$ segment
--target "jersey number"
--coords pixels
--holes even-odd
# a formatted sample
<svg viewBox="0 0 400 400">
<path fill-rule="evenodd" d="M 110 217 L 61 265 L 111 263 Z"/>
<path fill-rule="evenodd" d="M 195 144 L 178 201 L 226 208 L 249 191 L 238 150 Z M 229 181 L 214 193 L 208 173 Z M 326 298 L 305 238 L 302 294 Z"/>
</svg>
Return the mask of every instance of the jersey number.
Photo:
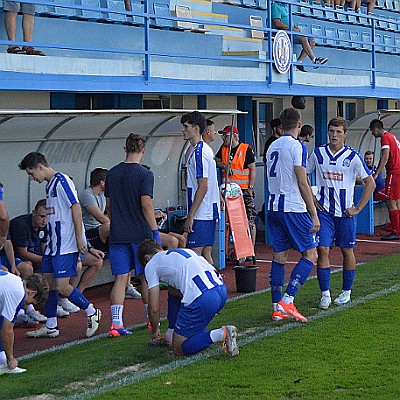
<svg viewBox="0 0 400 400">
<path fill-rule="evenodd" d="M 272 159 L 272 164 L 270 170 L 270 177 L 276 177 L 276 165 L 278 161 L 279 155 L 280 154 L 276 151 L 273 151 L 270 156 L 271 161 Z"/>
</svg>

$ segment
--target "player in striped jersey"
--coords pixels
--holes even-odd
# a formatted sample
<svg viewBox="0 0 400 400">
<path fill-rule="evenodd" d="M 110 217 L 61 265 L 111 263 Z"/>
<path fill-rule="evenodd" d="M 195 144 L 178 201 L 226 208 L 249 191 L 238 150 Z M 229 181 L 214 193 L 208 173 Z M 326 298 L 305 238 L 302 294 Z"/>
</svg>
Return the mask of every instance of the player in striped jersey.
<svg viewBox="0 0 400 400">
<path fill-rule="evenodd" d="M 86 336 L 89 337 L 94 335 L 98 328 L 101 316 L 101 311 L 93 306 L 79 290 L 70 284 L 70 277 L 77 275 L 77 263 L 79 253 L 84 254 L 88 252 L 82 221 L 82 213 L 74 183 L 67 175 L 57 172 L 48 164 L 44 155 L 37 152 L 32 152 L 25 156 L 19 165 L 20 169 L 26 171 L 30 179 L 41 183 L 46 180 L 46 205 L 48 237 L 44 254 L 42 260 L 41 270 L 50 285 L 50 290 L 46 305 L 47 323 L 40 328 L 26 334 L 30 337 L 57 337 L 59 333 L 57 322 L 57 306 L 59 294 L 67 297 L 69 301 L 85 311 L 87 318 Z"/>
<path fill-rule="evenodd" d="M 151 321 L 150 344 L 155 345 L 163 345 L 163 339 L 160 334 L 160 290 L 159 285 L 161 281 L 169 284 L 168 303 L 168 314 L 169 326 L 173 327 L 172 345 L 174 354 L 178 356 L 195 354 L 210 347 L 213 343 L 222 342 L 225 350 L 232 356 L 236 356 L 239 352 L 236 342 L 237 331 L 236 327 L 229 325 L 209 331 L 204 331 L 216 314 L 220 312 L 227 300 L 227 289 L 221 277 L 214 267 L 208 263 L 206 259 L 190 249 L 174 249 L 166 251 L 155 241 L 150 239 L 142 242 L 139 247 L 139 261 L 145 266 L 144 271 L 148 285 L 149 303 L 149 316 Z"/>
<path fill-rule="evenodd" d="M 300 287 L 306 280 L 312 269 L 317 258 L 315 235 L 319 228 L 319 222 L 306 172 L 307 149 L 304 143 L 300 142 L 297 138 L 302 125 L 300 112 L 292 107 L 282 111 L 279 117 L 285 134 L 272 143 L 267 152 L 267 174 L 269 194 L 268 209 L 268 225 L 270 230 L 274 252 L 270 275 L 271 292 L 274 311 L 271 318 L 276 321 L 291 317 L 303 322 L 307 322 L 306 318 L 298 312 L 293 302 L 295 296 Z M 282 287 L 284 283 L 284 270 L 289 248 L 294 248 L 303 255 L 291 273 L 290 280 L 285 293 L 282 298 Z"/>
<path fill-rule="evenodd" d="M 316 148 L 308 160 L 307 173 L 316 172 L 316 182 L 318 190 L 316 197 L 316 204 L 321 225 L 318 235 L 318 252 L 317 273 L 322 296 L 319 307 L 326 310 L 331 304 L 330 283 L 330 261 L 329 257 L 330 247 L 335 243 L 341 250 L 343 258 L 343 276 L 342 293 L 334 300 L 335 304 L 345 304 L 349 302 L 355 273 L 356 262 L 353 250 L 356 242 L 356 216 L 368 202 L 375 188 L 375 183 L 370 171 L 359 153 L 345 144 L 347 133 L 347 123 L 342 117 L 330 119 L 328 127 L 329 144 Z M 358 204 L 354 206 L 354 188 L 357 176 L 361 178 L 365 184 L 361 198 Z"/>
</svg>

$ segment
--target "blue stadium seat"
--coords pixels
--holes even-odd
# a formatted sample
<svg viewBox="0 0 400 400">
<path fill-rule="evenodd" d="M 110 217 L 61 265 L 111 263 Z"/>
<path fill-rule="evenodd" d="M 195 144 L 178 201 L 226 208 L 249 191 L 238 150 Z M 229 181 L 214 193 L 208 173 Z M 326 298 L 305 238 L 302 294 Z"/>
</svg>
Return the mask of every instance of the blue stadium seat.
<svg viewBox="0 0 400 400">
<path fill-rule="evenodd" d="M 375 7 L 377 8 L 384 9 L 386 8 L 385 1 L 386 0 L 376 0 Z"/>
<path fill-rule="evenodd" d="M 135 0 L 131 1 L 131 9 L 133 13 L 144 13 L 144 4 L 140 1 L 133 1 Z M 141 25 L 144 24 L 144 18 L 139 16 L 133 15 L 132 18 L 132 23 L 135 24 Z"/>
<path fill-rule="evenodd" d="M 394 43 L 393 36 L 392 36 L 388 34 L 384 34 L 383 37 L 384 47 L 384 51 L 387 53 L 394 53 L 394 49 L 393 47 Z"/>
<path fill-rule="evenodd" d="M 337 36 L 337 32 L 335 28 L 328 26 L 326 27 L 325 28 L 325 36 L 327 36 L 326 43 L 325 41 L 326 46 L 333 47 L 335 47 L 336 49 L 337 44 L 336 40 Z"/>
<path fill-rule="evenodd" d="M 400 0 L 394 0 L 393 3 L 393 8 L 396 12 L 400 12 Z"/>
<path fill-rule="evenodd" d="M 370 50 L 372 49 L 371 38 L 371 33 L 366 31 L 362 33 L 362 37 L 361 37 L 363 44 L 362 43 L 362 48 L 366 50 Z"/>
<path fill-rule="evenodd" d="M 381 19 L 375 19 L 376 23 L 376 26 L 381 29 L 385 29 L 384 30 L 388 29 L 388 24 L 386 20 L 386 16 L 381 14 L 376 16 Z"/>
<path fill-rule="evenodd" d="M 347 23 L 347 14 L 345 13 L 339 12 L 335 12 L 337 21 L 345 23 L 346 21 Z M 339 8 L 339 11 L 344 11 L 344 9 L 340 10 Z"/>
<path fill-rule="evenodd" d="M 257 5 L 255 0 L 241 0 L 241 5 L 246 7 L 255 8 Z"/>
<path fill-rule="evenodd" d="M 256 0 L 257 7 L 260 9 L 266 10 L 267 8 L 267 0 Z M 293 11 L 294 13 L 294 10 Z"/>
<path fill-rule="evenodd" d="M 54 6 L 45 5 L 39 4 L 37 4 L 36 7 L 36 15 L 41 16 L 55 16 L 55 13 Z"/>
<path fill-rule="evenodd" d="M 360 32 L 356 30 L 350 30 L 349 34 L 350 36 L 351 44 L 350 42 L 350 47 L 354 49 L 361 49 L 361 43 L 359 43 L 361 40 L 360 36 Z"/>
<path fill-rule="evenodd" d="M 334 21 L 335 19 L 335 15 L 334 8 L 332 7 L 325 7 L 325 18 L 328 20 Z"/>
<path fill-rule="evenodd" d="M 109 10 L 124 11 L 125 11 L 125 8 L 124 1 L 120 0 L 107 0 L 106 2 L 106 6 Z M 127 15 L 120 13 L 108 12 L 108 20 L 116 22 L 126 23 L 128 20 Z"/>
<path fill-rule="evenodd" d="M 375 51 L 380 52 L 384 52 L 383 39 L 383 34 L 380 32 L 376 31 L 375 34 Z"/>
<path fill-rule="evenodd" d="M 155 24 L 157 27 L 168 28 L 173 28 L 173 21 L 168 19 L 162 18 L 163 17 L 169 17 L 171 16 L 170 11 L 170 7 L 168 3 L 158 2 L 154 2 L 153 5 L 154 14 L 156 15 L 155 20 Z"/>
<path fill-rule="evenodd" d="M 306 16 L 310 16 L 312 15 L 311 8 L 303 6 L 303 4 L 308 4 L 310 3 L 306 0 L 301 0 L 300 3 L 300 14 Z"/>
<path fill-rule="evenodd" d="M 350 46 L 349 38 L 350 40 L 349 32 L 347 29 L 341 28 L 339 29 L 338 30 L 338 36 L 340 40 L 338 42 L 338 47 L 345 48 L 351 47 Z"/>
<path fill-rule="evenodd" d="M 54 12 L 56 16 L 67 18 L 73 18 L 77 16 L 76 10 L 75 7 L 76 4 L 74 0 L 63 0 L 61 1 L 57 1 L 58 3 L 63 4 L 64 4 L 71 7 L 72 8 L 69 8 L 57 6 L 54 7 Z"/>
<path fill-rule="evenodd" d="M 388 22 L 388 30 L 390 30 L 394 32 L 396 32 L 398 31 L 398 27 L 397 20 L 395 18 L 391 17 L 389 17 Z"/>
<path fill-rule="evenodd" d="M 312 14 L 314 18 L 322 19 L 326 19 L 325 18 L 324 10 L 321 8 L 321 4 L 314 1 L 313 4 L 316 7 L 312 9 Z"/>
<path fill-rule="evenodd" d="M 396 35 L 394 39 L 394 45 L 396 46 L 394 50 L 394 53 L 399 54 L 400 54 L 400 39 L 399 35 Z"/>
<path fill-rule="evenodd" d="M 82 10 L 81 13 L 82 18 L 89 20 L 95 20 L 95 21 L 103 19 L 100 11 L 95 10 L 100 8 L 100 1 L 98 0 L 81 0 L 81 5 L 85 7 L 91 8 L 94 10 Z"/>
</svg>

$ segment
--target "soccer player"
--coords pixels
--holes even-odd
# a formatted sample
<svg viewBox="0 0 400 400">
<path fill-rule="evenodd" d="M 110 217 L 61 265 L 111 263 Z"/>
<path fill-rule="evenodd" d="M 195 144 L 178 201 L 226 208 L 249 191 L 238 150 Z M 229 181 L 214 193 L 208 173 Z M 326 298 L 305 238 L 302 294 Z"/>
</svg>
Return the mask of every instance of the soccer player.
<svg viewBox="0 0 400 400">
<path fill-rule="evenodd" d="M 125 294 L 130 272 L 134 268 L 141 282 L 142 290 L 142 299 L 147 313 L 147 287 L 143 272 L 143 268 L 139 262 L 137 253 L 140 242 L 148 238 L 153 238 L 161 243 L 157 224 L 155 219 L 153 202 L 154 176 L 152 172 L 140 164 L 146 150 L 144 138 L 137 134 L 131 133 L 126 140 L 124 149 L 126 154 L 125 160 L 109 170 L 106 179 L 105 193 L 107 213 L 110 219 L 109 254 L 112 273 L 116 278 L 110 295 L 111 305 L 112 324 L 109 332 L 110 336 L 116 337 L 130 335 L 130 331 L 124 328 L 123 321 L 123 313 Z"/>
<path fill-rule="evenodd" d="M 184 228 L 185 232 L 188 232 L 187 246 L 203 256 L 207 257 L 207 261 L 211 264 L 213 264 L 210 251 L 203 252 L 203 250 L 213 246 L 216 235 L 216 221 L 219 219 L 220 203 L 216 167 L 213 151 L 202 139 L 202 134 L 206 128 L 206 119 L 202 113 L 195 111 L 182 116 L 181 120 L 184 139 L 190 141 L 193 148 L 187 162 L 187 209 L 188 213 Z"/>
<path fill-rule="evenodd" d="M 38 274 L 34 274 L 27 277 L 24 280 L 10 273 L 0 270 L 0 374 L 5 373 L 21 373 L 27 370 L 18 367 L 18 362 L 14 357 L 14 336 L 13 327 L 19 311 L 25 305 L 43 303 L 47 298 L 49 289 L 47 281 Z"/>
<path fill-rule="evenodd" d="M 279 116 L 284 132 L 280 139 L 273 142 L 267 152 L 267 175 L 269 192 L 268 211 L 268 224 L 272 239 L 273 251 L 273 259 L 270 274 L 270 279 L 273 308 L 272 319 L 276 321 L 292 317 L 301 322 L 307 322 L 307 318 L 298 312 L 294 304 L 294 298 L 302 284 L 304 284 L 312 269 L 317 258 L 315 234 L 319 229 L 319 221 L 314 203 L 311 188 L 306 173 L 306 165 L 307 149 L 304 143 L 300 142 L 297 138 L 301 128 L 301 115 L 299 111 L 293 108 L 287 108 L 282 111 Z M 290 280 L 285 293 L 282 298 L 282 288 L 284 284 L 285 265 L 290 247 L 300 252 L 302 256 L 291 273 Z"/>
<path fill-rule="evenodd" d="M 20 169 L 26 171 L 30 179 L 40 183 L 46 180 L 46 198 L 47 228 L 48 234 L 45 251 L 43 256 L 41 269 L 50 286 L 49 295 L 45 306 L 47 318 L 47 323 L 35 331 L 27 332 L 28 337 L 56 337 L 60 334 L 57 322 L 57 306 L 59 295 L 67 297 L 69 301 L 85 311 L 87 318 L 86 337 L 92 337 L 98 329 L 101 317 L 101 311 L 95 308 L 79 290 L 70 284 L 70 277 L 77 276 L 77 265 L 79 253 L 83 254 L 87 253 L 86 240 L 83 233 L 82 213 L 74 183 L 67 175 L 55 171 L 48 163 L 44 155 L 37 152 L 31 152 L 25 156 L 19 165 Z"/>
<path fill-rule="evenodd" d="M 153 240 L 146 240 L 139 245 L 139 260 L 144 266 L 145 276 L 148 283 L 149 297 L 149 315 L 152 328 L 150 332 L 150 344 L 158 345 L 163 343 L 160 333 L 159 323 L 160 319 L 160 281 L 167 283 L 169 288 L 168 318 L 174 329 L 172 343 L 174 354 L 178 356 L 195 354 L 210 347 L 213 343 L 222 342 L 225 350 L 232 356 L 236 356 L 239 352 L 236 341 L 237 331 L 236 327 L 228 325 L 211 331 L 204 331 L 209 323 L 225 304 L 227 299 L 227 289 L 220 276 L 213 266 L 208 263 L 206 259 L 190 249 L 176 249 L 164 251 L 160 245 Z"/>
<path fill-rule="evenodd" d="M 333 301 L 337 305 L 349 303 L 355 272 L 356 262 L 353 250 L 356 242 L 356 216 L 368 202 L 375 188 L 375 183 L 370 171 L 358 152 L 345 144 L 347 133 L 347 123 L 343 118 L 337 117 L 329 120 L 328 127 L 329 144 L 316 148 L 310 157 L 307 166 L 307 173 L 316 172 L 316 182 L 318 190 L 316 197 L 316 205 L 321 225 L 318 235 L 318 251 L 317 274 L 322 296 L 318 307 L 326 310 L 331 304 L 330 281 L 330 265 L 329 252 L 334 243 L 341 249 L 343 260 L 343 274 L 342 293 Z M 354 188 L 357 176 L 363 180 L 364 184 L 363 192 L 358 204 L 354 206 Z"/>
<path fill-rule="evenodd" d="M 386 203 L 389 211 L 389 216 L 392 232 L 381 237 L 382 240 L 400 240 L 400 144 L 397 138 L 391 133 L 384 130 L 382 121 L 375 119 L 370 122 L 369 130 L 370 129 L 373 136 L 381 139 L 381 157 L 377 167 L 372 176 L 375 179 L 382 171 L 385 167 L 387 172 L 386 181 L 386 186 L 385 193 L 387 197 Z"/>
</svg>

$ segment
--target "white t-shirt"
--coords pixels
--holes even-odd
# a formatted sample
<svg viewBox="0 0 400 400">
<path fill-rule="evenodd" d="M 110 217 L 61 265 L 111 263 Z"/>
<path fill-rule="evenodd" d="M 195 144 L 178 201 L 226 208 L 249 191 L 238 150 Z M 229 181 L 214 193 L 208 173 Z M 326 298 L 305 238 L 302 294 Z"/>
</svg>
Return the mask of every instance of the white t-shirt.
<svg viewBox="0 0 400 400">
<path fill-rule="evenodd" d="M 0 315 L 9 321 L 14 322 L 16 318 L 17 314 L 19 310 L 22 306 L 25 298 L 25 289 L 21 278 L 17 276 L 2 270 L 0 270 Z"/>
<path fill-rule="evenodd" d="M 219 219 L 220 206 L 218 185 L 215 158 L 211 147 L 203 141 L 197 143 L 189 157 L 187 163 L 187 210 L 190 211 L 198 186 L 197 178 L 208 178 L 208 189 L 194 217 L 195 220 L 215 220 Z"/>
<path fill-rule="evenodd" d="M 188 305 L 201 295 L 204 290 L 213 288 L 223 284 L 222 279 L 216 271 L 214 267 L 207 262 L 204 258 L 195 252 L 189 249 L 172 249 L 174 250 L 164 251 L 155 254 L 145 267 L 144 271 L 149 290 L 158 285 L 161 281 L 179 290 L 183 294 L 182 304 Z"/>
<path fill-rule="evenodd" d="M 291 135 L 285 134 L 273 142 L 268 149 L 266 158 L 268 186 L 269 193 L 268 210 L 272 211 L 295 212 L 299 213 L 307 211 L 305 203 L 300 192 L 297 179 L 294 168 L 298 166 L 306 168 L 307 150 L 305 145 Z"/>
<path fill-rule="evenodd" d="M 67 175 L 57 172 L 46 187 L 46 202 L 48 237 L 45 253 L 47 255 L 66 254 L 73 253 L 78 251 L 76 240 L 74 224 L 73 222 L 71 208 L 72 205 L 79 202 L 76 189 L 73 182 Z"/>
<path fill-rule="evenodd" d="M 354 206 L 354 189 L 357 175 L 363 180 L 371 174 L 371 172 L 358 152 L 352 148 L 346 145 L 334 155 L 327 144 L 315 149 L 308 160 L 307 167 L 307 174 L 316 171 L 316 183 L 318 190 L 316 198 L 326 211 L 338 217 L 345 217 L 344 211 L 348 208 Z"/>
</svg>

